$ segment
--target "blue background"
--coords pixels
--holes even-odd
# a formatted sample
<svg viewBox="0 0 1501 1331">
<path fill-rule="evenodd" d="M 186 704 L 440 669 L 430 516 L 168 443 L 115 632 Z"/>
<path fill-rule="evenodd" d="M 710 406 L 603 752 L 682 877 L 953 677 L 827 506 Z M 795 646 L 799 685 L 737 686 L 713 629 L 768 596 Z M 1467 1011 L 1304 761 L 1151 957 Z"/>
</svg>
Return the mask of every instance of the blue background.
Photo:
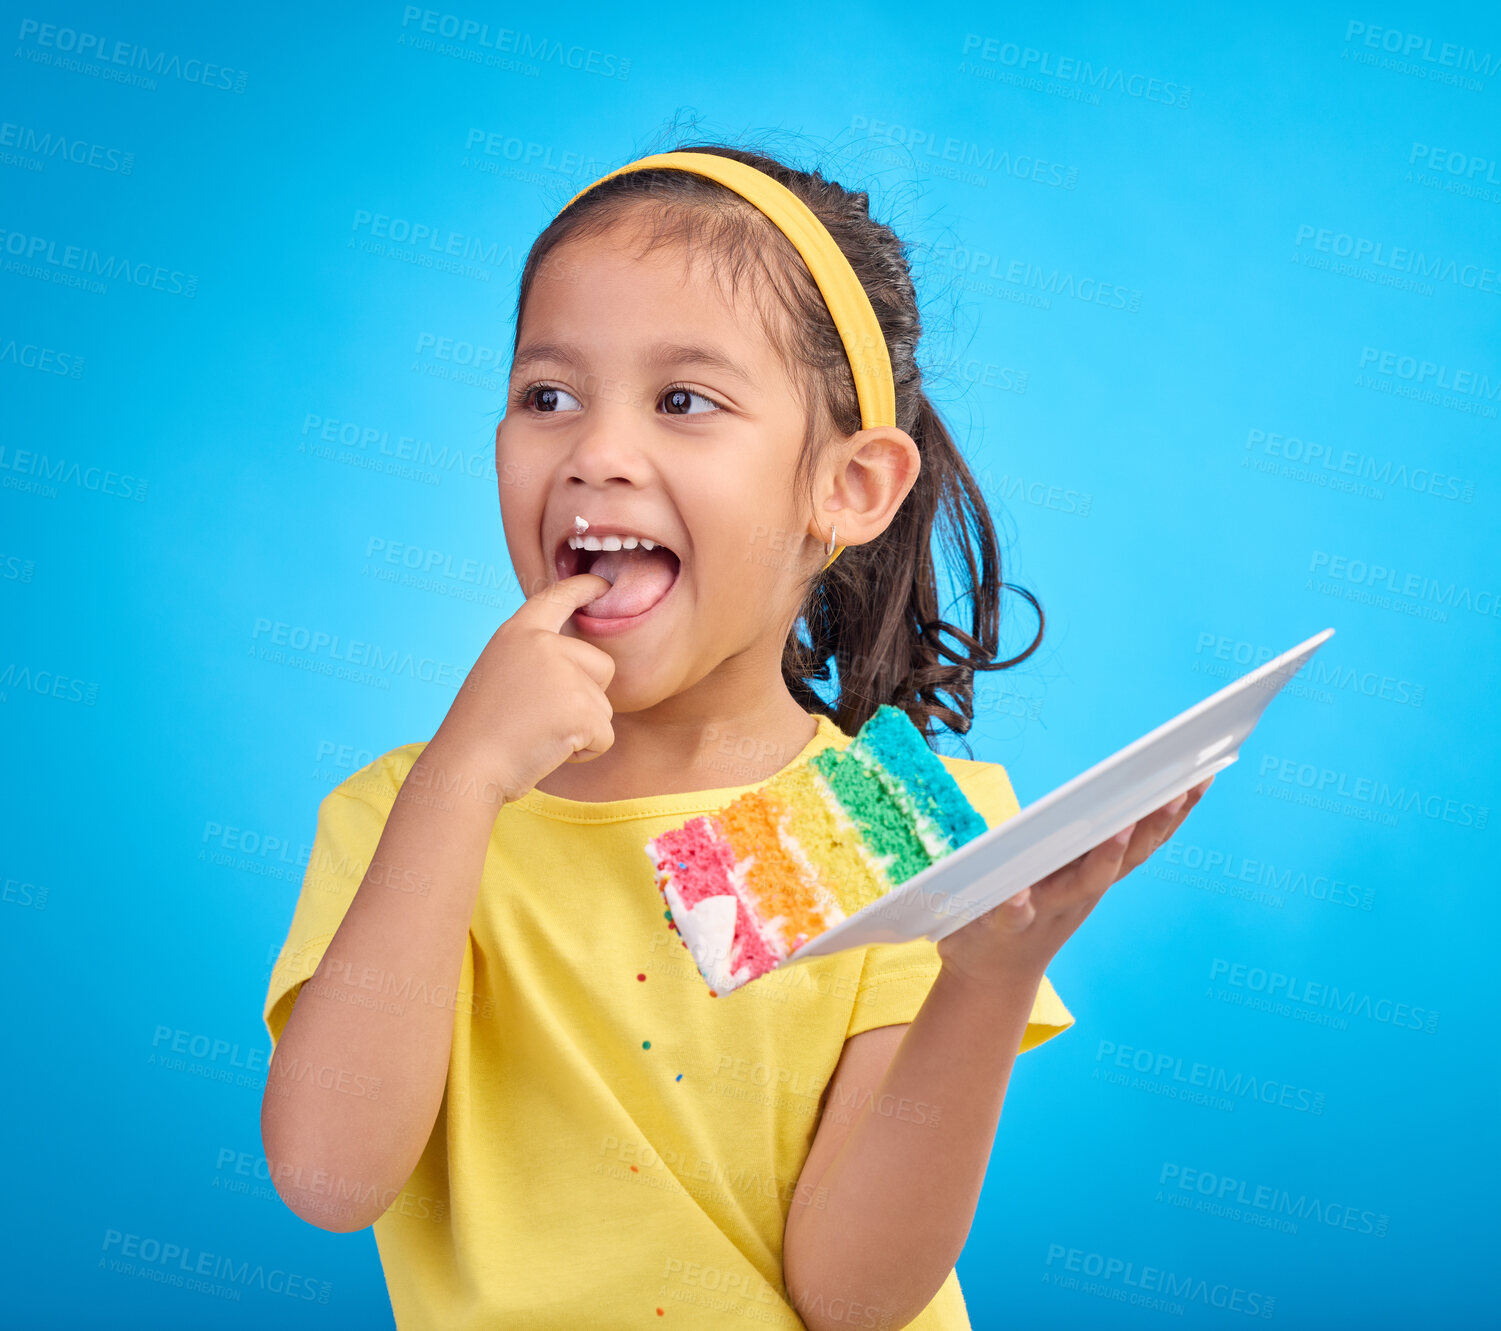
<svg viewBox="0 0 1501 1331">
<path fill-rule="evenodd" d="M 1501 403 L 1501 29 L 1492 6 L 1280 6 L 1230 17 L 1198 4 L 1126 19 L 1105 6 L 891 6 L 845 15 L 759 4 L 753 26 L 719 6 L 519 8 L 468 3 L 431 12 L 518 30 L 545 54 L 494 68 L 474 40 L 446 42 L 402 6 L 249 9 L 9 7 L 0 101 L 0 400 L 0 668 L 5 745 L 2 921 L 10 999 L 6 1321 L 15 1326 L 381 1326 L 391 1317 L 372 1235 L 329 1235 L 294 1218 L 265 1183 L 257 1123 L 268 1040 L 259 1013 L 323 793 L 377 754 L 433 733 L 465 668 L 518 603 L 498 518 L 492 446 L 519 262 L 557 206 L 602 171 L 691 133 L 752 138 L 871 190 L 876 211 L 912 242 L 929 325 L 925 362 L 1005 528 L 1008 576 L 1036 592 L 1049 615 L 1045 647 L 1019 669 L 982 681 L 972 750 L 1007 765 L 1023 804 L 1273 654 L 1332 624 L 1338 633 L 1283 695 L 1170 848 L 1107 897 L 1049 971 L 1078 1026 L 1019 1061 L 960 1276 L 977 1326 L 1478 1326 L 1493 1303 L 1496 1066 L 1490 1037 L 1495 926 L 1498 407 Z M 229 1302 L 103 1266 L 113 1231 L 301 1273 L 328 1302 L 248 1290 Z M 327 650 L 270 649 L 277 623 L 411 653 L 437 680 L 389 671 L 338 678 Z M 456 273 L 376 234 L 376 214 L 475 239 L 487 253 Z M 166 55 L 156 75 L 60 49 L 80 33 Z M 1355 995 L 1352 1011 L 1265 995 L 1270 972 Z M 67 246 L 130 262 L 135 275 L 70 286 Z M 1177 1311 L 1131 1303 L 1147 1266 L 1190 1282 Z M 1241 1088 L 1200 1104 L 1182 1094 L 1194 1062 Z M 1013 601 L 1013 649 L 1033 626 Z"/>
</svg>

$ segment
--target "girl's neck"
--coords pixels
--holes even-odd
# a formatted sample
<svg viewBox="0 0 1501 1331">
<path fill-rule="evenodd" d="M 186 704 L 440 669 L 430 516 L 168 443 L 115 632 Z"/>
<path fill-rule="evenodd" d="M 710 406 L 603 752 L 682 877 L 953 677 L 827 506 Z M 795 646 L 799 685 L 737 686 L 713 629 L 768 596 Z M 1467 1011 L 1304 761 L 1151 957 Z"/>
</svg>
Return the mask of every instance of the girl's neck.
<svg viewBox="0 0 1501 1331">
<path fill-rule="evenodd" d="M 537 783 L 535 788 L 552 796 L 584 802 L 603 802 L 756 784 L 791 764 L 818 732 L 817 718 L 800 707 L 779 677 L 776 688 L 755 706 L 690 690 L 644 710 L 613 715 L 614 744 L 605 754 L 582 763 L 565 762 Z"/>
</svg>

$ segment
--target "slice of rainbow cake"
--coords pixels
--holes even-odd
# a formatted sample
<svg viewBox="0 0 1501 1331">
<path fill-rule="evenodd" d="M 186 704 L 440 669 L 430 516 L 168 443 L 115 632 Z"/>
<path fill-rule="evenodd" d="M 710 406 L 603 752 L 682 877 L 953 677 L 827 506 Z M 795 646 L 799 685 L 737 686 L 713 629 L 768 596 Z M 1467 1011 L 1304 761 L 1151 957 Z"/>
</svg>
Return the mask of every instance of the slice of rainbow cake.
<svg viewBox="0 0 1501 1331">
<path fill-rule="evenodd" d="M 715 994 L 726 994 L 780 964 L 792 951 L 988 829 L 904 711 L 883 704 L 843 750 L 831 746 L 741 796 L 716 814 L 699 816 L 646 842 L 668 918 Z"/>
</svg>

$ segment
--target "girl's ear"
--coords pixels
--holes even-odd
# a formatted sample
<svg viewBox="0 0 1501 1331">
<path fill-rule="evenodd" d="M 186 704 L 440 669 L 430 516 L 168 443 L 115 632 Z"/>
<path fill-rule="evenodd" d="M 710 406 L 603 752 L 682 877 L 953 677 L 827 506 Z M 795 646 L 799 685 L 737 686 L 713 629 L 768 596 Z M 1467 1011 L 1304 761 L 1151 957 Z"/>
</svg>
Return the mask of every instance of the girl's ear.
<svg viewBox="0 0 1501 1331">
<path fill-rule="evenodd" d="M 893 426 L 862 429 L 831 449 L 832 463 L 822 482 L 817 514 L 810 534 L 826 542 L 831 527 L 837 529 L 837 545 L 858 545 L 870 541 L 886 529 L 913 486 L 920 472 L 921 458 L 916 445 L 907 433 Z"/>
</svg>

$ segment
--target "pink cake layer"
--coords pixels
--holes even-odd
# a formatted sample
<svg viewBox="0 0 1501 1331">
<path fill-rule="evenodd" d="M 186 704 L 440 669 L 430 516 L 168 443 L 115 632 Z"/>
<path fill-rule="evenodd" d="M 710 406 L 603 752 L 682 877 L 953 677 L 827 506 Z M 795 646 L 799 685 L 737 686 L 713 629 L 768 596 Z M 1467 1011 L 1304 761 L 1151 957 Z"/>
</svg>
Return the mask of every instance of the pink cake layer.
<svg viewBox="0 0 1501 1331">
<path fill-rule="evenodd" d="M 712 817 L 700 816 L 658 838 L 655 844 L 662 857 L 657 863 L 658 871 L 668 873 L 686 908 L 691 908 L 706 898 L 732 894 L 736 901 L 736 926 L 728 964 L 729 973 L 737 974 L 748 964 L 752 976 L 774 967 L 779 959 L 765 944 L 733 876 L 734 856 L 723 830 Z"/>
</svg>

